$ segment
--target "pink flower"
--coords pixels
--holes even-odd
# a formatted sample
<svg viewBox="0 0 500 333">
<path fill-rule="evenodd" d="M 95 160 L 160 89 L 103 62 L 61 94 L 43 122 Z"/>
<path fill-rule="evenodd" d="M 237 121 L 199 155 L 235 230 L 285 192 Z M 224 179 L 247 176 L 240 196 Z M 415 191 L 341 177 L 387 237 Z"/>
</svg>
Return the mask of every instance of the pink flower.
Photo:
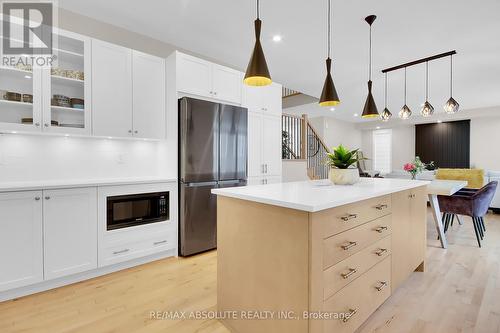
<svg viewBox="0 0 500 333">
<path fill-rule="evenodd" d="M 414 164 L 410 163 L 406 163 L 404 166 L 404 170 L 408 172 L 410 172 L 414 170 L 416 169 L 414 168 L 416 168 Z"/>
</svg>

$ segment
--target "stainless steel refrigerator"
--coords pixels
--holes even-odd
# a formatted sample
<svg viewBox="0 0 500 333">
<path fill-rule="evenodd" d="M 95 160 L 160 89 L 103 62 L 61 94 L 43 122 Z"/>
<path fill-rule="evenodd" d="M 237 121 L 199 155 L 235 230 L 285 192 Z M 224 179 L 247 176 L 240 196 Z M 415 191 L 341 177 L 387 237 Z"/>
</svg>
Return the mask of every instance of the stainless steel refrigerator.
<svg viewBox="0 0 500 333">
<path fill-rule="evenodd" d="M 248 120 L 247 109 L 233 106 L 209 102 L 186 97 L 179 100 L 179 255 L 186 256 L 217 248 L 216 196 L 210 193 L 212 189 L 217 188 L 244 186 L 247 182 L 247 124 Z"/>
</svg>

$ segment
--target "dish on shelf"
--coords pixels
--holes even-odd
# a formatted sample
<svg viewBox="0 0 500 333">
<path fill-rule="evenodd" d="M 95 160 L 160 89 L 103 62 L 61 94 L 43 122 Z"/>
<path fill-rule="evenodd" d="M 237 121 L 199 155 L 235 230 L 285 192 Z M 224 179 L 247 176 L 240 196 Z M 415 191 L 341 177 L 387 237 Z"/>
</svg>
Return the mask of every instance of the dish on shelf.
<svg viewBox="0 0 500 333">
<path fill-rule="evenodd" d="M 73 70 L 64 69 L 56 67 L 51 69 L 51 73 L 53 76 L 57 76 L 61 77 L 74 79 L 79 80 L 84 80 L 84 73 L 83 71 Z"/>
<path fill-rule="evenodd" d="M 27 64 L 25 65 L 21 63 L 19 63 L 14 67 L 17 69 L 25 71 L 30 71 L 31 73 L 32 69 L 32 65 Z"/>
<path fill-rule="evenodd" d="M 84 128 L 84 125 L 82 124 L 59 124 L 59 127 L 74 128 Z"/>
<path fill-rule="evenodd" d="M 5 100 L 12 101 L 21 102 L 21 97 L 23 96 L 19 93 L 13 92 L 7 91 L 3 97 Z"/>
<path fill-rule="evenodd" d="M 22 97 L 22 102 L 29 103 L 33 103 L 33 95 L 29 94 L 23 94 Z"/>
<path fill-rule="evenodd" d="M 54 95 L 51 101 L 51 103 L 53 106 L 70 107 L 71 107 L 71 100 L 69 97 L 62 95 L 56 95 L 58 94 Z"/>
<path fill-rule="evenodd" d="M 79 98 L 71 98 L 70 100 L 72 108 L 83 109 L 84 107 L 84 100 Z"/>
</svg>

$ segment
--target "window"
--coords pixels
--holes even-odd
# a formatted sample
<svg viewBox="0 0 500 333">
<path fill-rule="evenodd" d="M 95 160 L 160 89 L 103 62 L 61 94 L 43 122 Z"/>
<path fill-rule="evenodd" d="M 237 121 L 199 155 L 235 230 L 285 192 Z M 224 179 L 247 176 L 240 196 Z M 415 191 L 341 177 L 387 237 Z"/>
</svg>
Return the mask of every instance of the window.
<svg viewBox="0 0 500 333">
<path fill-rule="evenodd" d="M 392 170 L 392 130 L 379 130 L 373 131 L 373 166 L 374 170 L 384 174 L 390 173 Z"/>
</svg>

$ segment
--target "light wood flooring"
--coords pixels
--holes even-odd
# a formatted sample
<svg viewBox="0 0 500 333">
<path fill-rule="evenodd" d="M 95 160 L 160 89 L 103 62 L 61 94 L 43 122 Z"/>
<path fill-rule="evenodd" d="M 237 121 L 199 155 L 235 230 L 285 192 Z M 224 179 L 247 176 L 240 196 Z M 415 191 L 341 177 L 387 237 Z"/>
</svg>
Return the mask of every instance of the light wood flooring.
<svg viewBox="0 0 500 333">
<path fill-rule="evenodd" d="M 216 310 L 216 251 L 205 254 L 186 259 L 170 258 L 65 287 L 11 301 L 0 303 L 0 333 L 18 332 L 51 333 L 70 332 L 115 333 L 144 332 L 190 333 L 195 332 L 229 332 L 216 320 L 157 320 L 150 317 L 151 311 L 179 311 Z M 487 231 L 483 248 L 478 249 L 470 219 L 464 218 L 464 226 L 456 224 L 448 231 L 449 249 L 440 249 L 435 230 L 429 216 L 426 273 L 414 273 L 406 283 L 360 328 L 359 332 L 406 333 L 500 332 L 500 215 L 487 215 Z"/>
</svg>

